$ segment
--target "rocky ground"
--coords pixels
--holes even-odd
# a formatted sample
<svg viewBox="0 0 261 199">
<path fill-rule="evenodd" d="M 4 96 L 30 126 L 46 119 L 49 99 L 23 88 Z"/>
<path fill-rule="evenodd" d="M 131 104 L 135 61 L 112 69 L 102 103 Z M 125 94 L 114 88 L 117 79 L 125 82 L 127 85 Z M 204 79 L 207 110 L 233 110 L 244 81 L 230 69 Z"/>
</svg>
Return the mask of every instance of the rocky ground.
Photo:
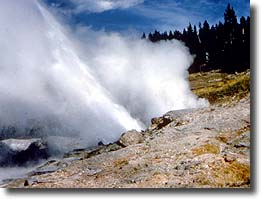
<svg viewBox="0 0 261 199">
<path fill-rule="evenodd" d="M 225 87 L 225 92 L 221 91 L 223 86 L 231 83 L 231 88 L 235 89 L 235 85 L 227 79 L 227 84 L 223 84 L 217 88 L 219 92 L 226 96 L 230 100 L 220 101 L 220 95 L 213 97 L 211 103 L 210 107 L 206 108 L 175 111 L 170 111 L 161 117 L 152 119 L 150 127 L 143 132 L 129 131 L 122 135 L 118 142 L 108 145 L 102 145 L 88 149 L 76 150 L 69 153 L 65 154 L 63 159 L 55 160 L 51 160 L 45 163 L 33 172 L 26 178 L 14 180 L 1 186 L 11 188 L 21 187 L 30 188 L 151 188 L 188 188 L 192 187 L 203 188 L 230 187 L 241 187 L 246 188 L 250 187 L 250 99 L 249 88 L 245 89 L 244 84 L 235 82 L 237 90 L 230 92 L 229 87 Z M 195 93 L 204 87 L 206 88 L 212 83 L 214 77 L 205 87 L 202 82 L 191 86 Z M 206 95 L 206 91 L 201 90 L 201 95 Z M 244 73 L 243 76 L 248 77 L 250 73 Z M 244 77 L 242 82 L 246 82 Z M 214 90 L 212 94 L 207 94 L 213 96 Z M 223 81 L 219 79 L 217 82 Z"/>
</svg>

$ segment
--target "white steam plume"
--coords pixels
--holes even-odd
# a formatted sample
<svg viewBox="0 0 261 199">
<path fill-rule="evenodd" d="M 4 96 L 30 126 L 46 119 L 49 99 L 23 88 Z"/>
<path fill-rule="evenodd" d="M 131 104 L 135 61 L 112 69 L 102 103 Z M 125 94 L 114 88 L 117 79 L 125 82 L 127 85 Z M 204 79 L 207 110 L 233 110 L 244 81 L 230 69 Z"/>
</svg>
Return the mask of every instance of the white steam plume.
<svg viewBox="0 0 261 199">
<path fill-rule="evenodd" d="M 94 39 L 93 42 L 87 40 L 88 48 L 83 51 L 89 53 L 85 55 L 86 61 L 91 65 L 96 67 L 95 72 L 98 79 L 106 89 L 110 91 L 116 102 L 124 106 L 132 116 L 147 124 L 150 122 L 151 117 L 158 116 L 170 110 L 200 107 L 206 106 L 209 103 L 203 99 L 199 99 L 191 92 L 188 79 L 188 72 L 187 70 L 192 63 L 193 59 L 188 50 L 181 42 L 174 40 L 166 42 L 152 43 L 144 40 L 129 38 L 125 38 L 117 34 L 105 34 L 102 36 L 100 35 L 98 39 Z M 92 31 L 87 29 L 78 31 L 79 38 L 83 38 Z"/>
<path fill-rule="evenodd" d="M 117 139 L 120 134 L 126 130 L 132 128 L 136 128 L 140 129 L 140 125 L 128 113 L 122 106 L 113 102 L 108 91 L 105 90 L 94 77 L 90 68 L 78 58 L 69 39 L 66 36 L 62 28 L 47 11 L 32 0 L 23 0 L 21 1 L 9 1 L 2 4 L 0 12 L 0 24 L 2 29 L 0 33 L 1 42 L 0 85 L 0 124 L 3 126 L 15 126 L 23 130 L 29 127 L 39 126 L 45 128 L 45 134 L 74 135 L 80 134 L 81 137 L 85 138 L 89 145 L 94 145 L 100 140 L 106 143 Z"/>
<path fill-rule="evenodd" d="M 106 143 L 116 140 L 123 131 L 130 129 L 140 129 L 153 117 L 158 116 L 170 110 L 204 106 L 208 104 L 204 99 L 199 100 L 191 93 L 187 77 L 187 70 L 193 59 L 184 45 L 177 41 L 153 44 L 144 40 L 135 40 L 123 37 L 117 34 L 108 34 L 97 32 L 84 28 L 78 31 L 75 40 L 54 18 L 48 11 L 34 0 L 0 0 L 1 5 L 0 10 L 0 126 L 14 126 L 18 128 L 20 134 L 27 134 L 26 130 L 35 127 L 42 127 L 41 131 L 48 135 L 78 136 L 86 141 L 86 145 L 94 145 L 101 140 Z M 80 38 L 81 44 L 75 41 Z"/>
</svg>

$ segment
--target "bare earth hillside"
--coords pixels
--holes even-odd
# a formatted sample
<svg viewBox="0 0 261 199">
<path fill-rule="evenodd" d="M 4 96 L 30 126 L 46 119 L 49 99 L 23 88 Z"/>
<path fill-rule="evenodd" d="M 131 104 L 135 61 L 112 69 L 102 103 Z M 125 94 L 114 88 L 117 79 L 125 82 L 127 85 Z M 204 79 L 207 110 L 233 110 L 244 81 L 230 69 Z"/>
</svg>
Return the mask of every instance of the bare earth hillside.
<svg viewBox="0 0 261 199">
<path fill-rule="evenodd" d="M 222 187 L 250 187 L 250 93 L 250 76 L 249 72 L 232 75 L 221 74 L 213 73 L 196 74 L 190 75 L 191 86 L 194 93 L 201 97 L 207 97 L 211 103 L 210 107 L 198 109 L 171 111 L 161 117 L 152 119 L 152 124 L 144 132 L 130 131 L 122 135 L 118 142 L 108 145 L 101 145 L 91 149 L 73 151 L 65 155 L 63 159 L 49 161 L 25 178 L 12 181 L 4 186 L 10 188 L 14 187 L 43 188 L 116 188 L 172 188 L 195 187 L 199 188 Z"/>
</svg>

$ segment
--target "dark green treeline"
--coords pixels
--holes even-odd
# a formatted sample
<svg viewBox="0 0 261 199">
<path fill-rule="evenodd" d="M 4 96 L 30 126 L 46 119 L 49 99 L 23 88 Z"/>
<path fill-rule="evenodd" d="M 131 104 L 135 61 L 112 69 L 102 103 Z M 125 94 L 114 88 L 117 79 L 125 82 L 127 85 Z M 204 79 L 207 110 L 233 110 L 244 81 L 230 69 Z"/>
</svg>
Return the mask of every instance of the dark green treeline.
<svg viewBox="0 0 261 199">
<path fill-rule="evenodd" d="M 144 32 L 141 39 L 147 39 L 152 42 L 157 42 L 163 40 L 169 40 L 176 39 L 184 42 L 187 47 L 189 47 L 191 54 L 195 55 L 194 63 L 190 66 L 189 71 L 191 73 L 203 71 L 207 71 L 219 69 L 223 72 L 233 73 L 234 72 L 240 72 L 250 68 L 250 17 L 241 17 L 238 23 L 236 13 L 229 3 L 224 13 L 224 21 L 210 27 L 210 26 L 206 19 L 202 25 L 200 22 L 198 28 L 189 24 L 188 27 L 181 32 L 176 30 L 162 33 L 156 30 L 154 33 L 149 33 L 147 37 Z"/>
</svg>

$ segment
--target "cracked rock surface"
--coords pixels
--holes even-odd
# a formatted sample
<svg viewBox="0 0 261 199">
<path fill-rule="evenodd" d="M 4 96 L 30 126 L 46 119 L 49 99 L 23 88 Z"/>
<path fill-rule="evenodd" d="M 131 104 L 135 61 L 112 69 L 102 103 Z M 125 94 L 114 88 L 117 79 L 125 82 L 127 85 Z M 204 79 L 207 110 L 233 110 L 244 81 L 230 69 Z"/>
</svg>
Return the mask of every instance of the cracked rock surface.
<svg viewBox="0 0 261 199">
<path fill-rule="evenodd" d="M 65 158 L 61 160 L 55 160 L 47 162 L 39 171 L 44 171 L 45 167 L 47 172 L 36 172 L 31 174 L 25 179 L 21 179 L 10 182 L 6 187 L 52 188 L 170 188 L 177 188 L 192 187 L 203 188 L 236 187 L 250 187 L 250 96 L 248 95 L 239 101 L 228 104 L 218 105 L 212 105 L 207 108 L 176 111 L 172 111 L 159 118 L 154 118 L 150 127 L 143 132 L 139 132 L 133 131 L 125 133 L 118 142 L 108 145 L 102 145 L 90 150 L 75 151 L 67 154 Z"/>
</svg>

